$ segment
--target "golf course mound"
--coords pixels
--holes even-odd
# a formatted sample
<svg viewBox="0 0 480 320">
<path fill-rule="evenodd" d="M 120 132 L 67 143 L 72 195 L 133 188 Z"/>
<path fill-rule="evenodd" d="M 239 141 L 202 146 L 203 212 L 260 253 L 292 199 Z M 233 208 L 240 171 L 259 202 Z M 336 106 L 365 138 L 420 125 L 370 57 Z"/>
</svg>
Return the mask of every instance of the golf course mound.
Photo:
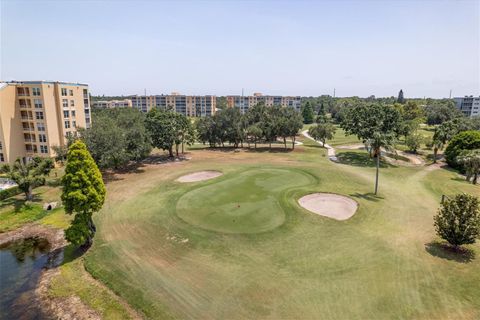
<svg viewBox="0 0 480 320">
<path fill-rule="evenodd" d="M 178 182 L 186 183 L 191 182 L 195 182 L 207 180 L 215 178 L 224 174 L 218 171 L 198 171 L 200 172 L 196 172 L 182 176 L 177 179 Z"/>
<path fill-rule="evenodd" d="M 179 198 L 176 208 L 177 215 L 189 224 L 208 230 L 225 233 L 258 233 L 268 231 L 276 228 L 284 223 L 286 215 L 284 208 L 288 199 L 285 195 L 285 191 L 310 184 L 313 178 L 302 170 L 288 169 L 265 169 L 249 169 L 217 182 L 206 186 L 201 186 L 186 193 Z"/>
<path fill-rule="evenodd" d="M 357 202 L 353 200 L 348 197 L 336 194 L 326 193 L 315 193 L 304 196 L 297 201 L 301 207 L 316 214 L 324 216 L 338 220 L 346 220 L 353 216 L 357 210 L 358 206 Z"/>
</svg>

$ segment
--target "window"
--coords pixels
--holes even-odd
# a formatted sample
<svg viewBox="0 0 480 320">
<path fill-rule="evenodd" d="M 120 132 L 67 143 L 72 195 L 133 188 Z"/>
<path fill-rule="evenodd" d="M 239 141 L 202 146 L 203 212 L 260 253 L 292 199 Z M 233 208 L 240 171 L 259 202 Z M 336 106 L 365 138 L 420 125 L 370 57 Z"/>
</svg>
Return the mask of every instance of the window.
<svg viewBox="0 0 480 320">
<path fill-rule="evenodd" d="M 75 118 L 76 116 L 76 111 L 74 110 L 72 110 L 71 113 L 72 118 Z"/>
<path fill-rule="evenodd" d="M 43 112 L 35 112 L 36 118 L 38 120 L 42 120 L 44 119 L 44 115 Z"/>
<path fill-rule="evenodd" d="M 17 94 L 20 96 L 27 96 L 31 95 L 29 93 L 29 88 L 19 87 L 17 87 Z"/>
<path fill-rule="evenodd" d="M 62 102 L 63 108 L 68 108 L 68 99 L 62 99 Z"/>
<path fill-rule="evenodd" d="M 19 99 L 19 103 L 21 108 L 29 108 L 31 107 L 31 103 L 30 99 Z"/>
<path fill-rule="evenodd" d="M 32 95 L 35 96 L 40 96 L 40 88 L 32 88 Z"/>
<path fill-rule="evenodd" d="M 72 120 L 72 127 L 75 128 L 76 128 L 76 121 L 74 120 Z"/>
<path fill-rule="evenodd" d="M 34 104 L 35 108 L 37 108 L 41 109 L 43 106 L 42 100 L 40 99 L 34 99 Z"/>
<path fill-rule="evenodd" d="M 39 142 L 45 142 L 43 143 L 47 142 L 46 135 L 44 134 L 40 134 L 38 135 L 39 139 Z"/>
<path fill-rule="evenodd" d="M 67 96 L 67 89 L 65 88 L 61 88 L 61 95 L 63 96 Z"/>
<path fill-rule="evenodd" d="M 41 132 L 45 131 L 45 128 L 44 123 L 37 123 L 37 130 L 39 131 L 43 131 Z"/>
<path fill-rule="evenodd" d="M 48 153 L 48 147 L 44 145 L 40 145 L 40 152 L 46 154 Z"/>
<path fill-rule="evenodd" d="M 0 153 L 0 162 L 4 162 L 5 161 L 4 156 L 4 154 L 2 153 Z"/>
<path fill-rule="evenodd" d="M 0 150 L 4 149 L 3 148 L 2 142 L 0 140 Z"/>
<path fill-rule="evenodd" d="M 89 115 L 90 111 L 89 109 L 85 109 L 84 112 L 85 110 L 85 115 Z"/>
<path fill-rule="evenodd" d="M 64 125 L 65 129 L 71 128 L 70 127 L 70 121 L 66 120 L 68 121 L 64 121 Z"/>
<path fill-rule="evenodd" d="M 62 112 L 64 113 L 63 114 L 64 118 L 69 118 L 69 112 L 70 111 L 66 110 Z"/>
<path fill-rule="evenodd" d="M 73 96 L 73 90 L 69 90 L 69 95 L 72 96 Z"/>
<path fill-rule="evenodd" d="M 70 106 L 73 107 L 75 106 L 74 101 L 75 100 L 70 100 Z"/>
</svg>

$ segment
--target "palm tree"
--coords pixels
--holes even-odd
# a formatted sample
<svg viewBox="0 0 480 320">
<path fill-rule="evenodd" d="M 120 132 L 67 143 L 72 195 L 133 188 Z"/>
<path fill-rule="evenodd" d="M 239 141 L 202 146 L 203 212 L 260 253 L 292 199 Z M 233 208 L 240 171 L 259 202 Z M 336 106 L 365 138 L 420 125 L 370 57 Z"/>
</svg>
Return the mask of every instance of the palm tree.
<svg viewBox="0 0 480 320">
<path fill-rule="evenodd" d="M 376 158 L 376 166 L 375 189 L 375 195 L 377 195 L 378 189 L 379 172 L 381 153 L 382 148 L 388 151 L 390 150 L 394 150 L 394 146 L 396 139 L 395 134 L 386 134 L 379 132 L 374 132 L 372 138 L 365 141 L 366 149 L 370 151 L 371 155 Z"/>
<path fill-rule="evenodd" d="M 44 183 L 45 179 L 44 175 L 48 173 L 52 165 L 52 161 L 39 160 L 35 160 L 27 161 L 23 159 L 18 158 L 11 166 L 7 164 L 3 166 L 1 171 L 5 173 L 9 179 L 13 180 L 24 193 L 27 201 L 33 200 L 33 187 L 37 186 Z"/>
<path fill-rule="evenodd" d="M 469 181 L 472 179 L 472 183 L 476 185 L 478 177 L 480 174 L 480 149 L 473 150 L 467 151 L 463 153 L 457 158 L 457 162 L 465 167 L 466 171 L 466 180 Z"/>
</svg>

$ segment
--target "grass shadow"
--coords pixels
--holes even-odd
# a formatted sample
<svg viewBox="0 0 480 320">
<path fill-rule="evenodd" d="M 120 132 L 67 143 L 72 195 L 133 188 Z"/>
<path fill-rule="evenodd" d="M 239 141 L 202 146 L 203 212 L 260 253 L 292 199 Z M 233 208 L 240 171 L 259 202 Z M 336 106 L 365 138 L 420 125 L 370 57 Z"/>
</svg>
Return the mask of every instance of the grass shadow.
<svg viewBox="0 0 480 320">
<path fill-rule="evenodd" d="M 475 253 L 473 250 L 466 248 L 459 248 L 457 249 L 445 243 L 435 241 L 425 244 L 425 249 L 430 255 L 438 257 L 444 259 L 461 263 L 469 263 L 475 259 Z"/>
<path fill-rule="evenodd" d="M 349 195 L 351 196 L 351 197 L 363 199 L 368 201 L 372 201 L 377 202 L 384 199 L 383 197 L 376 195 L 375 194 L 370 192 L 368 193 L 364 193 L 362 194 L 357 192 Z"/>
<path fill-rule="evenodd" d="M 13 196 L 11 197 L 0 201 L 0 207 L 7 206 L 13 206 L 14 208 L 14 212 L 19 212 L 25 206 L 25 202 L 27 202 L 23 199 L 18 199 Z"/>
<path fill-rule="evenodd" d="M 347 151 L 343 152 L 337 154 L 338 163 L 355 166 L 364 167 L 376 167 L 375 159 L 371 158 L 368 153 L 356 152 Z M 380 163 L 380 168 L 392 168 L 397 166 L 389 164 L 382 160 Z"/>
<path fill-rule="evenodd" d="M 57 250 L 62 252 L 61 259 L 60 263 L 57 265 L 63 265 L 71 262 L 81 257 L 87 252 L 89 248 L 79 247 L 77 247 L 72 244 L 69 244 Z"/>
</svg>

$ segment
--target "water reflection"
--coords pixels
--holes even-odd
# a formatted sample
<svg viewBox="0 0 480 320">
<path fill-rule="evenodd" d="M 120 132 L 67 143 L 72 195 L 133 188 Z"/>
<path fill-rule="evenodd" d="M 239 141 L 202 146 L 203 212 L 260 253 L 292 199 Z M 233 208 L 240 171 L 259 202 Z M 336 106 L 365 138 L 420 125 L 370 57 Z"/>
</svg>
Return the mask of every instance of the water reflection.
<svg viewBox="0 0 480 320">
<path fill-rule="evenodd" d="M 18 319 L 27 320 L 34 319 L 38 320 L 49 319 L 42 314 L 37 301 L 35 299 L 34 291 L 42 269 L 48 262 L 48 255 L 49 245 L 47 240 L 36 238 L 28 238 L 11 243 L 4 247 L 0 247 L 0 319 Z"/>
</svg>

